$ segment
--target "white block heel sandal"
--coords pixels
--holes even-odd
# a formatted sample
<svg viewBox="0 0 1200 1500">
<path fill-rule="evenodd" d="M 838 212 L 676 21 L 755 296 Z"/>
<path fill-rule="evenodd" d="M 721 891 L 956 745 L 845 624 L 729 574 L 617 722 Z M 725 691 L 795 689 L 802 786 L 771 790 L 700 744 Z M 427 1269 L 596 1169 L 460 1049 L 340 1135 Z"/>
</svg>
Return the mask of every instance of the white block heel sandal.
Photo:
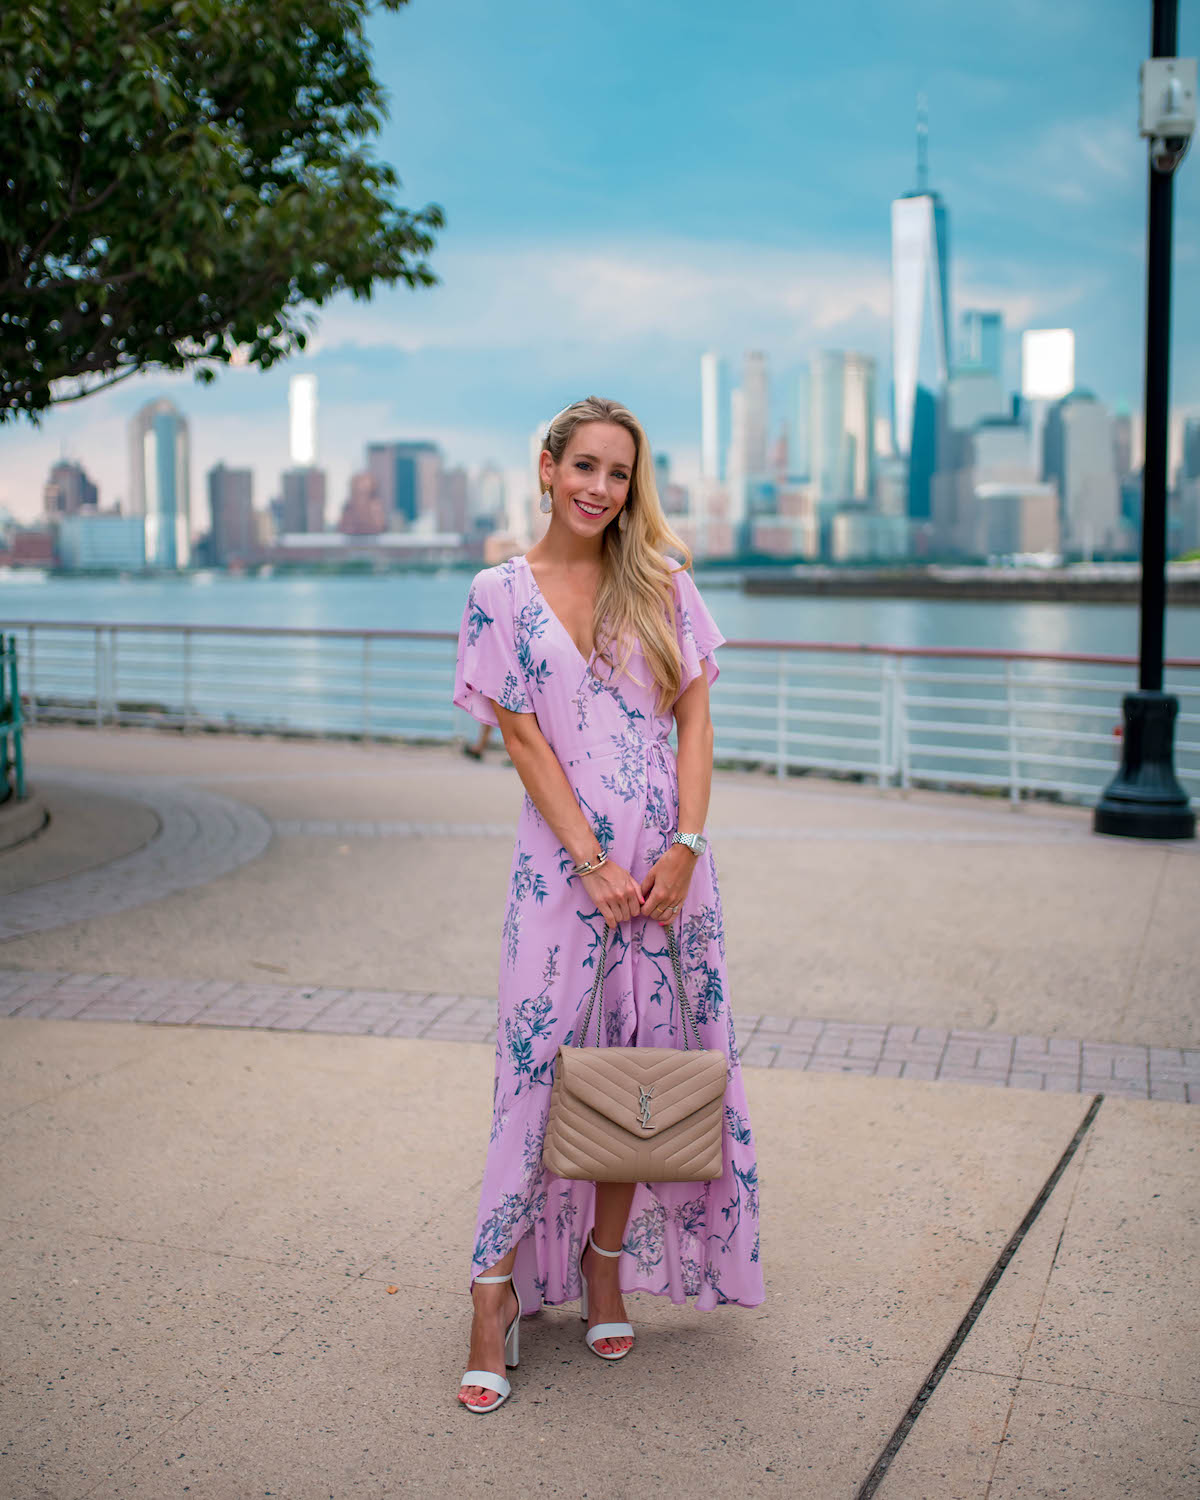
<svg viewBox="0 0 1200 1500">
<path fill-rule="evenodd" d="M 589 1349 L 599 1357 L 609 1361 L 624 1359 L 632 1348 L 632 1344 L 623 1351 L 606 1353 L 595 1347 L 599 1340 L 623 1337 L 634 1338 L 634 1328 L 627 1322 L 599 1324 L 587 1330 L 585 1339 Z M 581 1316 L 586 1323 L 588 1315 L 588 1299 L 587 1282 L 582 1271 L 582 1251 L 580 1261 L 581 1299 Z M 587 1244 L 597 1255 L 614 1259 L 619 1258 L 622 1252 L 606 1250 L 596 1245 L 589 1230 Z"/>
<path fill-rule="evenodd" d="M 480 1414 L 494 1411 L 504 1404 L 511 1393 L 511 1384 L 505 1377 L 486 1370 L 467 1370 L 460 1381 L 460 1389 L 464 1386 L 479 1386 L 494 1392 L 499 1396 L 495 1402 L 485 1404 L 460 1403 L 469 1411 Z M 516 1368 L 519 1361 L 519 1329 L 521 1314 L 520 1299 L 514 1284 L 513 1290 L 517 1300 L 517 1312 L 505 1333 L 505 1362 L 507 1370 Z M 504 1276 L 476 1277 L 475 1281 L 480 1284 L 497 1284 L 513 1281 L 510 1273 Z"/>
</svg>

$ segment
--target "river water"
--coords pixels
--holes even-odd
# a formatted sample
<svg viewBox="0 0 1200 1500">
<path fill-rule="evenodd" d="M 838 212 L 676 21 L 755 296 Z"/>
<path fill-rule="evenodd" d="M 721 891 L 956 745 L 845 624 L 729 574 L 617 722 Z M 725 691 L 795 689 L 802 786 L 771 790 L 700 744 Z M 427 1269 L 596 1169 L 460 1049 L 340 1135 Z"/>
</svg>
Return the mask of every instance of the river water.
<svg viewBox="0 0 1200 1500">
<path fill-rule="evenodd" d="M 471 576 L 470 570 L 448 569 L 438 572 L 398 572 L 369 576 L 286 574 L 266 578 L 209 574 L 141 579 L 47 577 L 31 582 L 9 573 L 0 586 L 0 626 L 31 620 L 118 623 L 196 624 L 366 629 L 458 630 Z M 814 598 L 747 596 L 726 577 L 698 570 L 695 575 L 706 601 L 726 638 L 889 645 L 894 647 L 967 646 L 1005 651 L 1070 652 L 1135 655 L 1138 648 L 1138 619 L 1135 605 Z M 1200 658 L 1200 608 L 1169 609 L 1166 626 L 1167 655 Z"/>
</svg>

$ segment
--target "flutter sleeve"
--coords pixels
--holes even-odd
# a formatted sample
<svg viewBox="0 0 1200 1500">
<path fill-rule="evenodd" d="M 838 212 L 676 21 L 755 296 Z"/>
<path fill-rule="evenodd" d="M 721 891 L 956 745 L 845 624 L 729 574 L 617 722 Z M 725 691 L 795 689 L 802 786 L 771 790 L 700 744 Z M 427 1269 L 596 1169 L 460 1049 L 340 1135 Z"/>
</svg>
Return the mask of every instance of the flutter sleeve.
<svg viewBox="0 0 1200 1500">
<path fill-rule="evenodd" d="M 675 622 L 683 669 L 680 690 L 675 702 L 704 669 L 710 685 L 720 676 L 715 651 L 725 640 L 703 600 L 691 573 L 684 568 L 675 569 L 673 577 L 675 596 Z"/>
<path fill-rule="evenodd" d="M 494 703 L 515 712 L 533 712 L 517 657 L 513 631 L 512 600 L 493 570 L 485 569 L 476 575 L 470 588 L 459 632 L 453 702 L 482 724 L 499 727 Z"/>
</svg>

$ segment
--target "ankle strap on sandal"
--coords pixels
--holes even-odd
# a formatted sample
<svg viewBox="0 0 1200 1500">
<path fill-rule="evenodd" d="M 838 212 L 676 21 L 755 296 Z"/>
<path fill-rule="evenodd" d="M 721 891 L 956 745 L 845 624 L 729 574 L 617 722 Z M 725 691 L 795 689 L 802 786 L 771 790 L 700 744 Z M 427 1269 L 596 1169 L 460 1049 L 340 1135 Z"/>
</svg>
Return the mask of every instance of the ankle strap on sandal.
<svg viewBox="0 0 1200 1500">
<path fill-rule="evenodd" d="M 588 1244 L 595 1253 L 607 1258 L 619 1258 L 623 1253 L 622 1249 L 612 1250 L 607 1250 L 600 1247 L 595 1243 L 593 1235 L 589 1230 Z"/>
<path fill-rule="evenodd" d="M 474 1284 L 499 1284 L 512 1281 L 512 1274 L 498 1276 L 483 1276 L 474 1278 Z"/>
</svg>

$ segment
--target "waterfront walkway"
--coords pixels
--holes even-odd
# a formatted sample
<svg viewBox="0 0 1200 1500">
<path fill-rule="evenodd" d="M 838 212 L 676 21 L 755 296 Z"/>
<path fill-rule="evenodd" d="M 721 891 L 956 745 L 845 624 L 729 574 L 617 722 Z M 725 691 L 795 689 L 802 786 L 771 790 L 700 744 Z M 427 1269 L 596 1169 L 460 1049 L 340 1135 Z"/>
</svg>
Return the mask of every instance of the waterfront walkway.
<svg viewBox="0 0 1200 1500">
<path fill-rule="evenodd" d="M 1189 1496 L 1200 1493 L 1200 1387 L 1196 1303 L 1200 1112 L 1200 851 L 1093 838 L 1088 812 L 727 772 L 715 776 L 710 819 L 727 925 L 729 979 L 760 1152 L 766 1304 L 705 1315 L 631 1297 L 639 1350 L 617 1367 L 587 1356 L 573 1307 L 528 1321 L 511 1403 L 484 1421 L 452 1405 L 468 1325 L 463 1280 L 489 1112 L 496 963 L 520 784 L 500 749 L 479 766 L 452 750 L 43 729 L 28 737 L 31 782 L 52 813 L 47 832 L 0 857 L 0 1055 L 3 1173 L 0 1243 L 10 1293 L 0 1326 L 0 1492 L 10 1496 L 307 1496 L 776 1493 L 820 1497 Z"/>
</svg>

